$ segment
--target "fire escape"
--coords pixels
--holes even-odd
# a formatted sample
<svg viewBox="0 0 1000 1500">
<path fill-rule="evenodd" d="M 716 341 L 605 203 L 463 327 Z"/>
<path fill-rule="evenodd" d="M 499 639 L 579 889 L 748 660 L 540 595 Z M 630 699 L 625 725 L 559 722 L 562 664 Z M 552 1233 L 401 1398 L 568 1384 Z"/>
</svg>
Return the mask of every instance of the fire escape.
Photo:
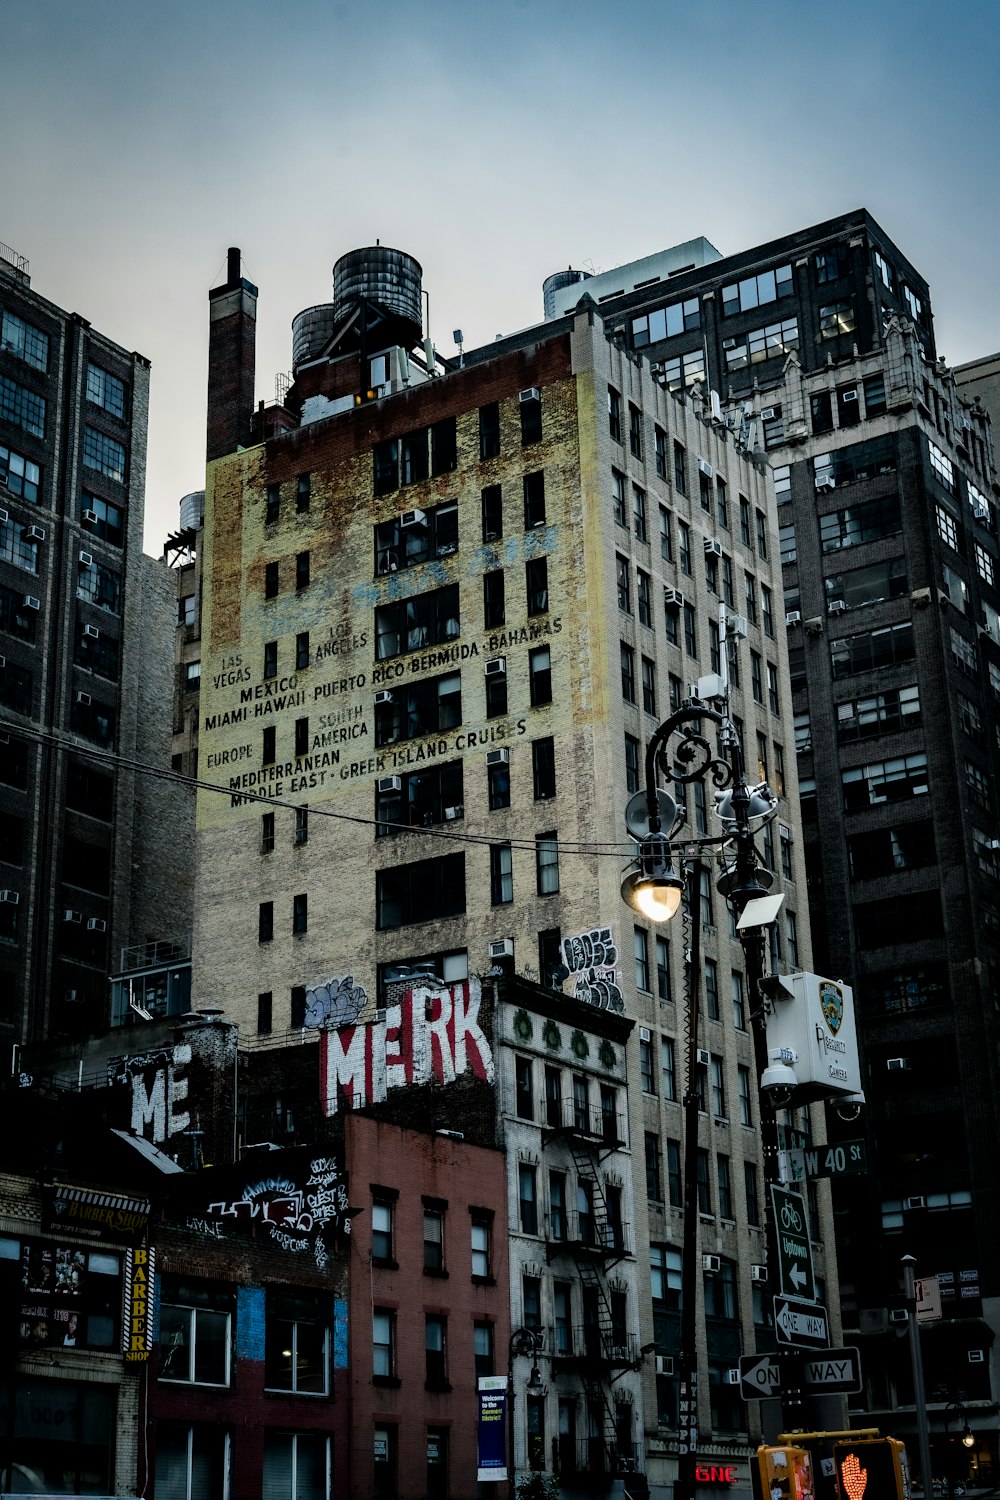
<svg viewBox="0 0 1000 1500">
<path fill-rule="evenodd" d="M 576 1172 L 565 1174 L 564 1203 L 551 1202 L 547 1238 L 547 1259 L 557 1277 L 562 1262 L 573 1266 L 582 1304 L 583 1324 L 573 1324 L 569 1296 L 563 1308 L 556 1299 L 556 1322 L 551 1343 L 554 1376 L 577 1376 L 583 1387 L 585 1432 L 578 1433 L 574 1422 L 567 1430 L 561 1414 L 559 1435 L 554 1444 L 559 1473 L 598 1490 L 607 1489 L 616 1476 L 635 1473 L 634 1413 L 631 1405 L 614 1401 L 614 1383 L 623 1372 L 640 1368 L 637 1336 L 629 1330 L 625 1293 L 614 1288 L 610 1275 L 615 1265 L 631 1254 L 630 1227 L 622 1220 L 622 1189 L 606 1184 L 602 1166 L 626 1142 L 613 1091 L 596 1106 L 589 1099 L 588 1079 L 574 1074 L 572 1097 L 546 1096 L 543 1141 L 546 1145 L 564 1144 Z"/>
</svg>

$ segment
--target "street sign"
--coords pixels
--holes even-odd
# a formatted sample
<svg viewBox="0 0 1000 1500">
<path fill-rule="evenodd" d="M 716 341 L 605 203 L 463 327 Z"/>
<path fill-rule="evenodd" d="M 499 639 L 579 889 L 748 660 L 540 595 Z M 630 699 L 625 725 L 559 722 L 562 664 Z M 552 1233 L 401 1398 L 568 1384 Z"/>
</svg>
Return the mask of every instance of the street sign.
<svg viewBox="0 0 1000 1500">
<path fill-rule="evenodd" d="M 771 1189 L 778 1255 L 779 1290 L 789 1296 L 809 1301 L 815 1299 L 815 1284 L 805 1203 L 801 1194 L 773 1184 Z"/>
<path fill-rule="evenodd" d="M 866 1142 L 862 1139 L 804 1149 L 791 1149 L 786 1154 L 790 1166 L 789 1181 L 800 1181 L 810 1178 L 838 1178 L 866 1173 L 868 1168 Z"/>
<path fill-rule="evenodd" d="M 817 1349 L 826 1349 L 829 1341 L 829 1323 L 827 1309 L 821 1305 L 785 1296 L 773 1298 L 775 1330 L 778 1342 L 796 1346 Z"/>
<path fill-rule="evenodd" d="M 742 1356 L 739 1361 L 740 1381 L 740 1392 L 742 1400 L 758 1400 L 765 1399 L 774 1394 L 780 1387 L 780 1367 L 777 1355 L 773 1354 Z"/>
<path fill-rule="evenodd" d="M 800 1364 L 801 1382 L 804 1388 L 829 1393 L 847 1393 L 860 1391 L 862 1386 L 859 1350 L 855 1347 L 837 1349 L 825 1349 L 814 1354 L 801 1357 Z"/>
</svg>

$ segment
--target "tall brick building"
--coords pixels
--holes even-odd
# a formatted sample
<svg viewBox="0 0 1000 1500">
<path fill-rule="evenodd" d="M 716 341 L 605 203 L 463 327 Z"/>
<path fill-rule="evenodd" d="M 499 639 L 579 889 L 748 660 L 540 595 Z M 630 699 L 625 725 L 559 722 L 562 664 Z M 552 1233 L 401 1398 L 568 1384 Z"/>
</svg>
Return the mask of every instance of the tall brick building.
<svg viewBox="0 0 1000 1500">
<path fill-rule="evenodd" d="M 362 987 L 376 1012 L 396 981 L 429 975 L 453 985 L 499 964 L 630 1017 L 628 1116 L 643 1351 L 632 1460 L 658 1485 L 673 1478 L 678 1396 L 671 1363 L 679 1341 L 681 1187 L 679 1161 L 685 995 L 683 927 L 656 933 L 621 903 L 620 877 L 633 852 L 623 820 L 652 730 L 726 654 L 747 757 L 780 795 L 780 813 L 763 850 L 787 892 L 773 961 L 810 965 L 802 841 L 796 810 L 790 688 L 781 629 L 777 523 L 766 471 L 705 398 L 664 389 L 645 356 L 610 340 L 594 303 L 445 365 L 421 334 L 420 267 L 406 255 L 380 247 L 344 256 L 335 269 L 333 303 L 302 312 L 293 324 L 293 383 L 280 404 L 251 415 L 246 408 L 258 296 L 231 255 L 226 285 L 212 292 L 205 531 L 199 540 L 202 581 L 199 775 L 216 786 L 199 792 L 194 991 L 264 1042 L 302 1034 L 308 991 L 325 980 Z M 752 1420 L 726 1376 L 768 1317 L 749 1270 L 763 1259 L 763 1195 L 747 988 L 728 910 L 707 869 L 697 912 L 704 936 L 705 1100 L 700 1215 L 707 1268 L 696 1291 L 704 1314 L 701 1427 L 706 1455 L 744 1453 Z M 687 818 L 698 833 L 711 829 L 711 789 L 693 786 Z M 813 1238 L 830 1242 L 829 1202 L 823 1184 L 813 1198 Z M 585 1411 L 565 1406 L 566 1436 L 589 1437 Z M 529 1322 L 520 1283 L 512 1288 L 512 1323 Z M 540 1179 L 538 1251 L 552 1204 Z M 817 1250 L 839 1335 L 834 1276 Z M 574 1373 L 561 1395 L 578 1401 Z"/>
<path fill-rule="evenodd" d="M 169 765 L 173 579 L 166 566 L 142 555 L 142 539 L 149 362 L 98 333 L 80 314 L 64 312 L 32 289 L 25 260 L 3 247 L 0 251 L 0 953 L 0 1037 L 9 1044 L 46 1036 L 80 1036 L 107 1024 L 109 976 L 121 948 L 167 930 L 188 930 L 190 892 L 182 845 L 169 833 L 177 796 L 158 780 L 134 773 L 133 761 Z"/>
<path fill-rule="evenodd" d="M 996 1482 L 999 1379 L 992 1345 L 1000 1325 L 1000 1279 L 995 1164 L 1000 1128 L 1000 863 L 997 814 L 1000 743 L 994 730 L 1000 696 L 1000 560 L 995 459 L 987 410 L 996 397 L 996 357 L 950 371 L 936 355 L 930 292 L 924 279 L 870 215 L 861 210 L 719 260 L 686 246 L 660 276 L 655 257 L 582 281 L 579 273 L 559 273 L 545 289 L 554 314 L 589 291 L 626 350 L 641 350 L 670 389 L 702 382 L 719 393 L 749 441 L 772 465 L 779 519 L 784 596 L 781 617 L 788 644 L 815 967 L 854 985 L 867 1072 L 868 1109 L 861 1122 L 832 1123 L 841 1137 L 869 1136 L 870 1175 L 838 1185 L 838 1244 L 845 1336 L 861 1346 L 867 1388 L 852 1401 L 858 1412 L 903 1428 L 913 1419 L 910 1363 L 888 1315 L 900 1306 L 900 1256 L 915 1255 L 918 1275 L 938 1278 L 943 1316 L 923 1332 L 936 1475 L 949 1473 L 947 1403 L 964 1401 L 976 1441 L 968 1462 L 979 1483 Z"/>
</svg>

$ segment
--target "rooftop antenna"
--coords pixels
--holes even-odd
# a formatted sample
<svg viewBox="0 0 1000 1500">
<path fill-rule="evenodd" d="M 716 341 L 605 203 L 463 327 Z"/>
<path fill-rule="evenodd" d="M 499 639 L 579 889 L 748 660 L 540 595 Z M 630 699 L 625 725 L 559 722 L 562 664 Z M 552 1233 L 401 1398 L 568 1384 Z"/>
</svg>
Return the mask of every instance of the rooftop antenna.
<svg viewBox="0 0 1000 1500">
<path fill-rule="evenodd" d="M 453 332 L 453 339 L 458 348 L 459 354 L 459 368 L 464 368 L 464 355 L 463 342 L 464 344 L 463 332 L 460 328 L 456 328 Z"/>
</svg>

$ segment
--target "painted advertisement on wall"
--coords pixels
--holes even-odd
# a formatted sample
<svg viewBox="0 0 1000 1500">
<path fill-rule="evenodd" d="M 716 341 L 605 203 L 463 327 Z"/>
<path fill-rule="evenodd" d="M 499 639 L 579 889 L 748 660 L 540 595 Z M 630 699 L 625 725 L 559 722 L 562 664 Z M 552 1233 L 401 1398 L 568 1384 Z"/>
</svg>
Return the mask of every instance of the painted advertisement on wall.
<svg viewBox="0 0 1000 1500">
<path fill-rule="evenodd" d="M 492 1048 L 480 1024 L 481 987 L 475 977 L 451 985 L 415 988 L 406 992 L 398 1003 L 388 1006 L 371 1022 L 327 1027 L 320 1036 L 320 1081 L 322 1109 L 328 1117 L 342 1110 L 383 1102 L 391 1089 L 417 1084 L 448 1084 L 467 1074 L 491 1083 L 495 1076 Z"/>
</svg>

